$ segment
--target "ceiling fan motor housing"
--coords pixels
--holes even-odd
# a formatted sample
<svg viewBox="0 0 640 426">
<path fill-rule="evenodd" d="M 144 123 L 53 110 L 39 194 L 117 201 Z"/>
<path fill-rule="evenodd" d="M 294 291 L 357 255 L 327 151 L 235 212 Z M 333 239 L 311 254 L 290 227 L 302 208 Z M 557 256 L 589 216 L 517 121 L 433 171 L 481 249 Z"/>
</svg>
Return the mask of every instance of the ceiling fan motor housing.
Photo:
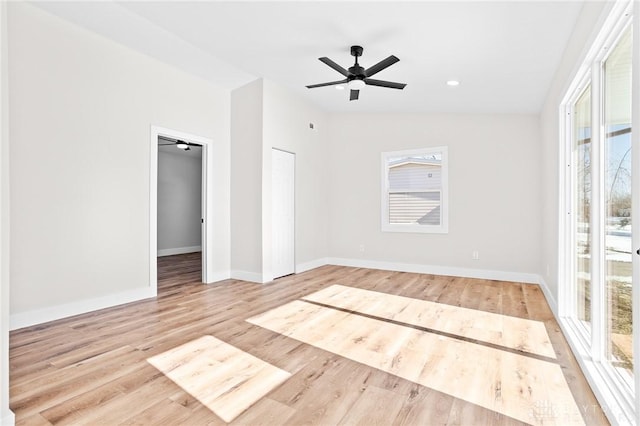
<svg viewBox="0 0 640 426">
<path fill-rule="evenodd" d="M 354 79 L 359 79 L 364 80 L 362 79 L 366 78 L 365 69 L 359 65 L 354 65 L 348 69 L 348 70 L 350 74 L 348 77 L 349 82 L 350 81 Z"/>
</svg>

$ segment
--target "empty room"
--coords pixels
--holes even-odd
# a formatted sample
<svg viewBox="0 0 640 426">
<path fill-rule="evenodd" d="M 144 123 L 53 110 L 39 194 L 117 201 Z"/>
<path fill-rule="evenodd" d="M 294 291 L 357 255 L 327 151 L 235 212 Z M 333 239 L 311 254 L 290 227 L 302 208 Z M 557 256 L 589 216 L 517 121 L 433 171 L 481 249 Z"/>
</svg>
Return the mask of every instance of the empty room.
<svg viewBox="0 0 640 426">
<path fill-rule="evenodd" d="M 640 4 L 634 0 L 503 1 L 14 1 L 0 0 L 0 425 L 350 425 L 640 425 L 640 136 L 631 129 L 640 124 Z"/>
</svg>

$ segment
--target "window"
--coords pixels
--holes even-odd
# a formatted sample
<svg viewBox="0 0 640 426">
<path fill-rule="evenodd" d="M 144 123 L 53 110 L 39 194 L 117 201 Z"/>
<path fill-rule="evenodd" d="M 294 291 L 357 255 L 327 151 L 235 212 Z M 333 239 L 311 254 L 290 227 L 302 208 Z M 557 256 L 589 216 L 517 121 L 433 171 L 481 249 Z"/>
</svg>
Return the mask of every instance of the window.
<svg viewBox="0 0 640 426">
<path fill-rule="evenodd" d="M 632 4 L 618 1 L 583 66 L 584 72 L 577 76 L 563 103 L 566 170 L 564 186 L 566 206 L 561 264 L 566 264 L 558 286 L 565 287 L 560 293 L 561 323 L 568 331 L 567 337 L 591 381 L 596 384 L 606 412 L 621 423 L 640 420 L 638 391 L 639 375 L 634 348 L 637 348 L 638 327 L 633 299 L 638 297 L 638 262 L 634 260 L 633 234 L 638 232 L 638 211 L 632 210 L 633 199 L 640 194 L 640 180 L 634 180 L 634 158 L 638 156 L 638 136 L 632 132 L 632 117 L 638 107 L 632 98 L 632 87 L 636 85 L 632 71 L 633 49 Z"/>
<path fill-rule="evenodd" d="M 573 190 L 571 226 L 574 233 L 573 252 L 573 275 L 576 287 L 574 292 L 576 307 L 575 317 L 581 322 L 589 336 L 591 331 L 591 279 L 590 274 L 592 233 L 590 228 L 591 208 L 591 84 L 589 83 L 572 106 L 573 125 L 572 146 L 572 180 Z"/>
<path fill-rule="evenodd" d="M 623 33 L 602 65 L 603 95 L 604 100 L 603 111 L 604 136 L 602 150 L 603 176 L 604 190 L 602 194 L 602 203 L 604 207 L 604 215 L 601 219 L 604 239 L 605 261 L 603 265 L 604 275 L 604 302 L 606 326 L 605 355 L 608 362 L 632 390 L 633 384 L 632 258 L 631 207 L 632 198 L 631 181 L 631 92 L 632 28 L 628 27 Z"/>
<path fill-rule="evenodd" d="M 391 232 L 407 232 L 444 233 L 448 232 L 447 210 L 447 147 L 442 147 L 414 150 L 382 153 L 382 231 Z"/>
</svg>

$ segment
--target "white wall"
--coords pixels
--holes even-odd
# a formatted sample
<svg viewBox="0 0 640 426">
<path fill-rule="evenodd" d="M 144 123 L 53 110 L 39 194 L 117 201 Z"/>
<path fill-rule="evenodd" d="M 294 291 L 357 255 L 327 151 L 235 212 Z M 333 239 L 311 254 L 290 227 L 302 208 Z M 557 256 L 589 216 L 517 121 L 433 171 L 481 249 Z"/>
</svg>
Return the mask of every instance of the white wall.
<svg viewBox="0 0 640 426">
<path fill-rule="evenodd" d="M 157 194 L 158 210 L 157 237 L 158 255 L 167 255 L 199 251 L 201 246 L 202 190 L 202 148 L 191 148 L 190 153 L 170 146 L 172 152 L 161 148 L 158 153 L 158 181 Z"/>
<path fill-rule="evenodd" d="M 231 241 L 231 275 L 235 278 L 258 282 L 262 281 L 262 137 L 262 80 L 257 80 L 231 92 L 231 233 L 233 237 Z"/>
<path fill-rule="evenodd" d="M 542 195 L 541 204 L 539 208 L 542 221 L 542 246 L 541 263 L 539 268 L 549 291 L 552 306 L 557 304 L 559 287 L 558 266 L 559 252 L 558 248 L 559 238 L 559 220 L 560 216 L 559 207 L 559 154 L 561 147 L 560 140 L 559 107 L 565 93 L 591 43 L 589 41 L 595 37 L 595 31 L 601 26 L 597 23 L 603 18 L 603 10 L 608 8 L 605 2 L 585 2 L 570 39 L 563 54 L 561 63 L 556 72 L 540 116 L 541 140 L 541 173 Z"/>
<path fill-rule="evenodd" d="M 272 281 L 271 200 L 271 148 L 279 148 L 296 154 L 295 191 L 296 224 L 295 251 L 297 272 L 324 264 L 327 256 L 327 198 L 326 171 L 327 149 L 326 145 L 327 125 L 327 115 L 323 112 L 284 88 L 268 80 L 261 79 L 232 91 L 232 198 L 231 202 L 232 226 L 232 277 L 258 282 Z M 314 124 L 314 131 L 309 126 L 310 122 Z"/>
<path fill-rule="evenodd" d="M 155 125 L 212 138 L 217 145 L 211 193 L 220 201 L 212 214 L 216 247 L 211 252 L 211 272 L 229 276 L 229 92 L 64 21 L 26 3 L 11 3 L 7 6 L 9 15 L 9 55 L 11 147 L 11 307 L 13 327 L 22 326 L 85 310 L 151 295 L 149 271 L 149 221 L 150 126 Z"/>
<path fill-rule="evenodd" d="M 8 146 L 9 142 L 8 86 L 7 25 L 6 2 L 0 2 L 0 9 L 0 425 L 10 425 L 14 423 L 14 417 L 9 407 L 9 330 L 10 326 L 9 307 L 10 286 L 9 261 L 9 152 Z"/>
<path fill-rule="evenodd" d="M 262 186 L 263 226 L 263 261 L 267 278 L 271 280 L 271 225 L 271 149 L 276 148 L 295 153 L 295 251 L 296 273 L 324 263 L 328 255 L 328 170 L 327 166 L 328 156 L 327 138 L 328 134 L 328 117 L 326 113 L 281 86 L 268 80 L 264 80 L 263 155 L 263 182 Z M 314 124 L 314 129 L 310 129 L 310 123 Z"/>
<path fill-rule="evenodd" d="M 422 266 L 421 271 L 533 281 L 539 271 L 541 238 L 540 205 L 540 159 L 538 118 L 532 115 L 345 114 L 332 116 L 330 124 L 329 154 L 329 251 L 334 263 L 386 266 L 405 264 Z M 381 165 L 381 152 L 439 146 L 449 146 L 449 234 L 381 233 Z M 479 251 L 479 260 L 472 260 L 473 250 Z M 359 252 L 362 244 L 365 251 Z"/>
</svg>

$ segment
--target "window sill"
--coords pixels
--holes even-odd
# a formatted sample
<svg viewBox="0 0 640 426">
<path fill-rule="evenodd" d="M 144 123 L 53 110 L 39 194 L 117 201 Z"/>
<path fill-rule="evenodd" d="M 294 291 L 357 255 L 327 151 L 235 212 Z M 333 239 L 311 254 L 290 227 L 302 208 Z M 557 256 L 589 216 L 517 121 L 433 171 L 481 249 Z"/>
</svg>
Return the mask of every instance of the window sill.
<svg viewBox="0 0 640 426">
<path fill-rule="evenodd" d="M 383 224 L 381 228 L 382 232 L 414 233 L 441 234 L 448 234 L 448 227 L 445 225 L 438 226 L 420 225 L 409 224 L 405 225 L 396 224 L 392 225 L 388 224 Z"/>
</svg>

